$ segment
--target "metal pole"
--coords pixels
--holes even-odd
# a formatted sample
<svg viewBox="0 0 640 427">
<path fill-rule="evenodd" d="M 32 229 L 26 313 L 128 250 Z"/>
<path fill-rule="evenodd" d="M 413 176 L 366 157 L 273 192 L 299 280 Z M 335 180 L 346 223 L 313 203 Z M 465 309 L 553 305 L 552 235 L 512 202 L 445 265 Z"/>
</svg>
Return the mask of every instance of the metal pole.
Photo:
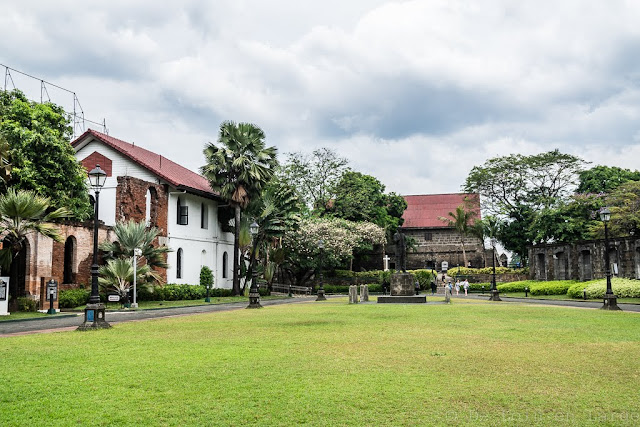
<svg viewBox="0 0 640 427">
<path fill-rule="evenodd" d="M 609 249 L 608 228 L 606 220 L 604 223 L 605 235 L 605 264 L 606 286 L 606 295 L 613 295 L 611 283 L 610 258 Z"/>
<path fill-rule="evenodd" d="M 92 304 L 96 304 L 100 303 L 100 300 L 98 288 L 98 276 L 99 268 L 97 263 L 98 241 L 98 224 L 99 202 L 99 195 L 100 191 L 96 189 L 95 192 L 95 201 L 94 222 L 93 245 L 93 262 L 91 266 L 92 285 L 91 286 L 91 295 L 88 302 Z"/>
<path fill-rule="evenodd" d="M 136 251 L 134 248 L 133 263 L 133 286 L 134 290 L 133 297 L 133 303 L 132 307 L 134 308 L 138 308 L 137 301 L 137 287 L 136 289 L 137 283 L 137 260 Z"/>
</svg>

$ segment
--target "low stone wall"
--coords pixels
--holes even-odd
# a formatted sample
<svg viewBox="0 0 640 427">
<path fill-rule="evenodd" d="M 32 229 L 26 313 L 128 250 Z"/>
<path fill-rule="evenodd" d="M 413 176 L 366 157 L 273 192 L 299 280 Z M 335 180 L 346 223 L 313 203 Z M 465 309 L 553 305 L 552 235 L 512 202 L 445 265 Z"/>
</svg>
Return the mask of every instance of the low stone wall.
<svg viewBox="0 0 640 427">
<path fill-rule="evenodd" d="M 503 283 L 513 282 L 520 281 L 528 280 L 528 276 L 524 274 L 508 273 L 501 274 L 496 274 L 496 282 Z M 460 275 L 455 277 L 461 279 L 465 278 L 471 283 L 490 283 L 492 280 L 492 274 L 471 274 L 469 275 Z"/>
</svg>

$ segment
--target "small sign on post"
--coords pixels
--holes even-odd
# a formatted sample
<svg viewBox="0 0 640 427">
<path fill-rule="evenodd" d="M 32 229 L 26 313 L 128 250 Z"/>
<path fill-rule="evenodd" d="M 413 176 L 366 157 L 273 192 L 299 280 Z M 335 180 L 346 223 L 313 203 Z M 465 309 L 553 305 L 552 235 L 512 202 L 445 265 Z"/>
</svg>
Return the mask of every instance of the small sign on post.
<svg viewBox="0 0 640 427">
<path fill-rule="evenodd" d="M 50 307 L 48 311 L 46 312 L 49 314 L 54 314 L 57 312 L 56 311 L 53 306 L 54 301 L 57 300 L 58 286 L 58 284 L 56 280 L 52 279 L 47 283 L 47 296 L 50 302 Z"/>
<path fill-rule="evenodd" d="M 108 297 L 108 301 L 111 302 L 119 302 L 120 300 L 120 295 L 116 294 L 109 294 Z"/>
<path fill-rule="evenodd" d="M 448 271 L 448 262 L 446 261 L 442 261 L 441 267 L 441 271 L 445 272 Z"/>
<path fill-rule="evenodd" d="M 8 308 L 9 281 L 9 277 L 0 277 L 0 315 L 9 315 Z"/>
</svg>

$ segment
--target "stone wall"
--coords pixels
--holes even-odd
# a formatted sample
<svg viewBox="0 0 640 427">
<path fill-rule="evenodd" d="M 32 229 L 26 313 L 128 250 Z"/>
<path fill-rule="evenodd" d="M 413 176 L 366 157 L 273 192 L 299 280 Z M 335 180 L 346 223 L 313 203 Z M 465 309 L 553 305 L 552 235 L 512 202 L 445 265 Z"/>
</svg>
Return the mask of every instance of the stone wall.
<svg viewBox="0 0 640 427">
<path fill-rule="evenodd" d="M 530 279 L 538 280 L 565 280 L 569 279 L 586 281 L 605 277 L 605 246 L 603 240 L 581 241 L 574 244 L 556 244 L 536 245 L 529 248 Z M 609 250 L 611 269 L 611 273 L 616 276 L 636 279 L 640 279 L 640 240 L 636 237 L 610 239 Z"/>
<path fill-rule="evenodd" d="M 142 221 L 146 220 L 146 202 L 148 190 L 151 197 L 149 221 L 150 225 L 157 227 L 160 231 L 160 236 L 167 237 L 168 205 L 168 192 L 165 186 L 156 184 L 136 178 L 128 176 L 121 176 L 117 178 L 118 183 L 116 197 L 116 220 L 119 221 L 127 220 Z"/>
</svg>

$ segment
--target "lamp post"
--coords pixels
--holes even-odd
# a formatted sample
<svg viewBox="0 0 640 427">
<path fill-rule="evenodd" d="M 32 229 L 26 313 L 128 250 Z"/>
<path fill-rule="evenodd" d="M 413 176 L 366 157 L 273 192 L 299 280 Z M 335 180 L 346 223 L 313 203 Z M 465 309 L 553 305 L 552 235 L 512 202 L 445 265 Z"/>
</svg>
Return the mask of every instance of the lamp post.
<svg viewBox="0 0 640 427">
<path fill-rule="evenodd" d="M 257 285 L 257 281 L 258 275 L 256 267 L 256 262 L 254 258 L 252 266 L 252 274 L 251 285 L 249 295 L 249 304 L 246 308 L 262 308 L 260 301 L 260 297 Z M 254 245 L 256 244 L 257 235 L 259 230 L 259 225 L 255 221 L 250 225 L 249 229 Z"/>
<path fill-rule="evenodd" d="M 135 248 L 133 252 L 134 253 L 133 258 L 133 290 L 134 288 L 133 297 L 133 302 L 131 305 L 132 308 L 138 308 L 137 299 L 137 261 L 138 257 L 142 256 L 142 250 L 139 248 Z"/>
<path fill-rule="evenodd" d="M 323 264 L 323 256 L 324 242 L 321 238 L 317 243 L 319 250 L 320 254 L 319 271 L 319 279 L 320 283 L 319 288 L 317 292 L 317 297 L 316 301 L 326 301 L 325 293 L 323 285 L 323 274 L 322 270 Z"/>
<path fill-rule="evenodd" d="M 492 268 L 493 266 L 492 274 L 491 295 L 489 299 L 491 301 L 501 301 L 497 288 L 496 283 L 496 267 L 495 263 L 496 255 L 496 251 L 495 247 L 497 242 L 495 238 L 491 238 L 492 249 L 493 253 L 492 260 Z"/>
<path fill-rule="evenodd" d="M 88 174 L 90 184 L 95 194 L 94 219 L 93 242 L 93 261 L 91 267 L 91 275 L 92 279 L 91 286 L 91 294 L 87 305 L 84 311 L 84 321 L 78 328 L 78 330 L 86 330 L 93 329 L 110 328 L 111 326 L 105 319 L 105 306 L 100 301 L 98 286 L 98 274 L 99 268 L 97 263 L 98 245 L 98 227 L 99 205 L 99 197 L 100 189 L 104 186 L 107 176 L 106 172 L 103 171 L 97 163 L 95 168 L 91 170 Z"/>
<path fill-rule="evenodd" d="M 617 305 L 617 297 L 613 294 L 611 282 L 610 260 L 608 230 L 608 223 L 610 220 L 610 211 L 606 206 L 600 210 L 600 217 L 604 224 L 605 234 L 605 262 L 606 288 L 606 292 L 604 296 L 604 305 L 600 308 L 607 310 L 621 310 Z"/>
</svg>

